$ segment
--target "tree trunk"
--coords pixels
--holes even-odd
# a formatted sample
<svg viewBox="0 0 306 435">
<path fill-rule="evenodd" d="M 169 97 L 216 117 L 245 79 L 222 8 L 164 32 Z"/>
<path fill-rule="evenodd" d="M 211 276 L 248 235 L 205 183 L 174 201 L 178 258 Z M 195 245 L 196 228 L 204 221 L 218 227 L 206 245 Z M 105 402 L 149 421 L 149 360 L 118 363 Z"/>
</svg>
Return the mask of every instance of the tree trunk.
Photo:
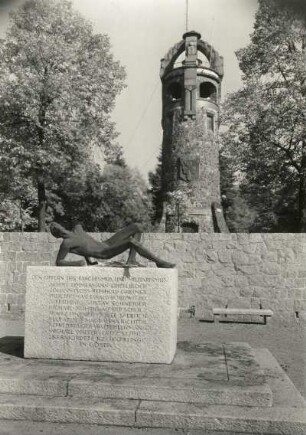
<svg viewBox="0 0 306 435">
<path fill-rule="evenodd" d="M 301 167 L 299 177 L 299 197 L 298 206 L 299 204 L 298 210 L 299 228 L 299 232 L 306 232 L 306 140 L 304 140 L 302 144 L 302 152 Z"/>
<path fill-rule="evenodd" d="M 38 191 L 38 232 L 46 232 L 46 224 L 45 220 L 46 216 L 46 202 L 47 204 L 46 198 L 45 185 L 44 178 L 41 172 L 38 175 L 37 183 Z M 43 87 L 41 98 L 41 102 L 39 114 L 39 127 L 38 131 L 39 143 L 40 148 L 43 148 L 44 144 L 45 131 L 44 131 L 46 123 L 46 112 L 47 104 L 46 99 L 45 90 Z M 46 85 L 48 75 L 48 70 L 45 66 L 44 75 L 44 81 Z"/>
<path fill-rule="evenodd" d="M 45 220 L 46 216 L 46 202 L 47 204 L 46 197 L 44 178 L 41 176 L 39 177 L 38 178 L 38 212 L 39 210 L 38 219 L 38 231 L 41 232 L 45 232 L 46 230 L 46 224 Z"/>
</svg>

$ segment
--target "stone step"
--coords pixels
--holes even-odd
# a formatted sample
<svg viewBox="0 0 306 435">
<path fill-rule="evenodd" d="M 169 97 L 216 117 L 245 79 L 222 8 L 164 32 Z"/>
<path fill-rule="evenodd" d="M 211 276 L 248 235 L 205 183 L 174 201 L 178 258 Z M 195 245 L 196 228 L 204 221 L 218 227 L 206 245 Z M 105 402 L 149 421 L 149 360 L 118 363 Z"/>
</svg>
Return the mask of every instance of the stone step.
<svg viewBox="0 0 306 435">
<path fill-rule="evenodd" d="M 304 408 L 287 408 L 283 407 L 275 408 L 223 406 L 151 401 L 123 400 L 105 400 L 89 398 L 55 397 L 44 397 L 24 395 L 0 395 L 0 420 L 22 420 L 67 423 L 94 424 L 108 426 L 125 426 L 139 428 L 172 428 L 188 430 L 200 429 L 204 431 L 218 431 L 241 432 L 247 434 L 304 435 L 306 428 L 306 414 Z"/>
<path fill-rule="evenodd" d="M 153 402 L 141 402 L 136 414 L 136 421 L 135 425 L 138 427 L 153 427 L 184 428 L 184 430 L 201 429 L 204 431 L 216 431 L 241 432 L 246 434 L 293 435 L 305 435 L 306 431 L 306 417 L 305 408 L 269 408 L 226 406 L 201 406 L 194 404 L 167 403 Z"/>
<path fill-rule="evenodd" d="M 80 362 L 55 362 L 51 365 L 46 361 L 29 362 L 22 366 L 18 358 L 6 356 L 0 362 L 1 371 L 6 371 L 6 367 L 16 365 L 20 376 L 29 376 L 29 372 L 24 374 L 27 369 L 36 370 L 36 395 L 24 394 L 0 394 L 0 420 L 11 420 L 44 422 L 93 424 L 118 427 L 118 433 L 122 433 L 120 427 L 139 428 L 156 428 L 192 430 L 201 430 L 201 433 L 217 431 L 250 434 L 301 435 L 306 433 L 306 403 L 272 355 L 265 349 L 256 350 L 256 359 L 264 370 L 273 395 L 273 407 L 255 406 L 241 406 L 174 402 L 173 398 L 168 401 L 155 400 L 107 399 L 99 397 L 90 397 L 81 391 L 83 397 L 69 396 L 69 383 L 78 376 L 82 377 L 90 366 L 92 376 L 95 369 L 97 374 L 103 368 L 101 376 L 106 375 L 107 364 L 87 364 Z M 234 372 L 237 365 L 246 375 L 249 359 L 247 350 L 242 344 L 229 346 L 225 351 L 227 356 L 229 373 Z M 65 388 L 61 391 L 62 397 L 48 396 L 39 396 L 37 393 L 45 391 L 43 381 L 51 382 L 60 366 L 61 377 L 55 378 L 58 385 L 64 380 Z M 185 347 L 194 352 L 202 350 L 206 356 L 208 351 L 218 357 L 218 347 L 210 345 L 194 345 L 185 343 Z M 108 376 L 114 375 L 112 384 L 116 386 L 119 366 L 108 367 Z M 176 366 L 173 373 L 173 381 L 179 382 L 180 366 Z M 143 364 L 135 365 L 135 376 L 142 374 Z M 151 374 L 155 376 L 161 366 L 151 367 Z M 189 367 L 188 375 L 191 380 L 193 368 Z M 126 371 L 130 365 L 130 373 L 132 365 L 125 364 Z M 241 348 L 245 349 L 244 358 L 241 352 Z M 128 370 L 124 381 L 128 382 Z M 225 384 L 221 380 L 215 384 Z M 48 388 L 48 393 L 52 394 L 52 389 Z M 239 382 L 239 375 L 234 382 Z M 30 377 L 28 377 L 28 387 L 30 384 Z M 266 384 L 256 384 L 260 387 Z"/>
<path fill-rule="evenodd" d="M 135 417 L 136 411 L 139 405 L 139 401 L 133 400 L 106 400 L 87 398 L 55 397 L 44 397 L 28 395 L 0 395 L 0 419 L 11 420 L 26 420 L 65 423 L 82 423 L 86 424 L 133 426 L 135 425 Z"/>
<path fill-rule="evenodd" d="M 0 358 L 0 394 L 22 394 L 43 396 L 72 397 L 82 397 L 108 399 L 126 399 L 171 402 L 212 404 L 219 405 L 272 407 L 272 394 L 270 388 L 250 346 L 244 343 L 236 343 L 223 345 L 211 343 L 196 345 L 189 343 L 179 343 L 177 352 L 173 364 L 109 363 L 96 363 L 77 361 L 35 360 L 14 359 L 6 357 Z"/>
<path fill-rule="evenodd" d="M 250 386 L 232 385 L 228 383 L 203 381 L 173 379 L 147 378 L 116 379 L 114 382 L 102 380 L 100 375 L 89 375 L 85 378 L 73 379 L 69 380 L 40 378 L 24 378 L 11 375 L 4 377 L 0 374 L 0 394 L 11 394 L 65 397 L 83 397 L 107 399 L 125 399 L 144 400 L 173 401 L 187 403 L 214 404 L 218 405 L 231 404 L 237 406 L 249 406 L 268 407 L 272 406 L 272 394 L 268 384 Z"/>
<path fill-rule="evenodd" d="M 93 379 L 89 382 L 83 381 L 71 381 L 68 387 L 68 394 L 74 397 L 88 397 L 138 399 L 143 400 L 164 401 L 162 402 L 172 401 L 184 403 L 199 403 L 207 405 L 211 404 L 218 405 L 230 404 L 234 406 L 247 406 L 272 407 L 272 396 L 271 391 L 268 385 L 256 386 L 236 386 L 220 384 L 220 385 L 201 381 L 195 382 L 196 381 L 184 382 L 179 380 L 159 379 L 152 379 L 139 379 L 136 385 L 136 381 L 124 381 L 119 382 L 115 385 L 111 383 L 97 382 Z"/>
</svg>

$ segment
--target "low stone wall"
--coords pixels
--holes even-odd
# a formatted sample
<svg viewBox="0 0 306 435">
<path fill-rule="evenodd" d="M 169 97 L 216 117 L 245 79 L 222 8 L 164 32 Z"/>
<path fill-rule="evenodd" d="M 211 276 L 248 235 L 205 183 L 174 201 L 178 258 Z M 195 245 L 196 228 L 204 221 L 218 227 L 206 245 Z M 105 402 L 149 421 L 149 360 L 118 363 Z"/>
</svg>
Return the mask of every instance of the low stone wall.
<svg viewBox="0 0 306 435">
<path fill-rule="evenodd" d="M 251 303 L 256 306 L 260 302 L 263 308 L 273 309 L 275 317 L 292 320 L 306 309 L 306 234 L 172 234 L 152 233 L 144 235 L 143 243 L 154 252 L 167 260 L 176 262 L 179 272 L 179 306 L 184 308 L 195 304 L 197 317 L 212 319 L 211 310 L 215 307 L 223 307 L 227 304 L 231 307 L 244 306 Z M 46 233 L 0 233 L 0 315 L 12 313 L 23 317 L 25 292 L 26 268 L 30 265 L 53 265 L 61 241 Z M 107 238 L 110 234 L 93 234 L 99 241 Z"/>
</svg>

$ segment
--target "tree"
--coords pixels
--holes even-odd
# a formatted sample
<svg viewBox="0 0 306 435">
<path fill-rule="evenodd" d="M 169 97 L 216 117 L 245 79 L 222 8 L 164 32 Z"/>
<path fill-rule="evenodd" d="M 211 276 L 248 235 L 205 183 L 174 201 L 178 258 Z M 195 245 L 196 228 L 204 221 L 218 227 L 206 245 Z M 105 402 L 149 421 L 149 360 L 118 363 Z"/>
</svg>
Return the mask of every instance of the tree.
<svg viewBox="0 0 306 435">
<path fill-rule="evenodd" d="M 230 232 L 250 232 L 254 224 L 257 214 L 256 210 L 248 202 L 245 194 L 241 192 L 239 184 L 236 179 L 235 173 L 233 167 L 233 162 L 231 156 L 226 156 L 223 147 L 220 154 L 220 181 L 222 205 L 225 219 Z"/>
<path fill-rule="evenodd" d="M 24 229 L 33 226 L 32 207 L 31 203 L 27 206 L 23 200 L 18 201 L 7 198 L 0 197 L 0 231 L 24 231 Z"/>
<path fill-rule="evenodd" d="M 152 224 L 157 226 L 160 222 L 163 216 L 163 203 L 165 199 L 162 190 L 162 152 L 160 152 L 155 170 L 149 172 L 148 177 L 150 186 L 150 190 L 152 198 L 152 208 L 153 206 L 152 215 Z"/>
<path fill-rule="evenodd" d="M 248 233 L 252 227 L 256 218 L 256 211 L 249 206 L 247 202 L 239 192 L 236 192 L 232 199 L 230 204 L 226 210 L 225 214 L 226 222 L 230 231 L 236 233 Z"/>
<path fill-rule="evenodd" d="M 282 0 L 259 0 L 259 9 L 256 15 L 254 29 L 249 46 L 241 50 L 237 54 L 243 75 L 243 89 L 229 96 L 225 104 L 223 121 L 228 128 L 223 135 L 223 154 L 230 159 L 233 173 L 240 176 L 240 191 L 251 206 L 256 207 L 258 214 L 252 229 L 272 231 L 306 230 L 306 66 L 306 15 L 301 7 L 302 3 L 297 1 L 289 2 Z"/>
<path fill-rule="evenodd" d="M 35 228 L 35 220 L 33 217 L 33 212 L 37 207 L 37 201 L 34 187 L 31 179 L 24 179 L 18 170 L 18 168 L 13 168 L 12 165 L 5 165 L 1 167 L 0 176 L 0 230 L 5 231 L 22 231 Z"/>
<path fill-rule="evenodd" d="M 133 171 L 126 166 L 112 165 L 106 165 L 102 173 L 97 165 L 87 164 L 86 169 L 84 166 L 78 169 L 61 184 L 61 189 L 56 192 L 57 196 L 55 201 L 58 206 L 60 205 L 54 215 L 55 220 L 70 228 L 77 222 L 81 222 L 88 231 L 106 231 L 113 232 L 133 222 L 139 222 L 143 224 L 145 228 L 150 229 L 151 209 L 152 209 L 151 200 L 145 181 L 137 171 Z"/>
<path fill-rule="evenodd" d="M 88 159 L 92 147 L 99 146 L 104 150 L 105 156 L 114 159 L 120 154 L 120 147 L 113 142 L 116 136 L 115 128 L 110 119 L 110 112 L 114 106 L 115 96 L 123 89 L 124 69 L 114 60 L 110 50 L 110 44 L 108 36 L 94 34 L 91 24 L 73 10 L 70 2 L 65 0 L 28 0 L 12 16 L 7 38 L 0 45 L 0 120 L 1 168 L 10 168 L 11 173 L 25 180 L 30 180 L 37 192 L 39 230 L 44 231 L 48 189 L 57 189 L 58 174 L 70 175 L 78 164 Z"/>
</svg>

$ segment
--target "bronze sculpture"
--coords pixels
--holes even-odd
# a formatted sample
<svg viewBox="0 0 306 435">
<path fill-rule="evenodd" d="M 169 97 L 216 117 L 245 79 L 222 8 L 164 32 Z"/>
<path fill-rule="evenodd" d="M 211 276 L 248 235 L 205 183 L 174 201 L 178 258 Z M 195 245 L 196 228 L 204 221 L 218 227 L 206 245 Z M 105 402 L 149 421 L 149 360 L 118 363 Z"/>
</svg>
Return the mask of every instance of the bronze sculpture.
<svg viewBox="0 0 306 435">
<path fill-rule="evenodd" d="M 69 253 L 73 253 L 85 257 L 87 265 L 97 265 L 98 261 L 92 261 L 90 257 L 103 260 L 110 259 L 128 250 L 129 254 L 126 265 L 130 267 L 137 265 L 136 260 L 136 253 L 149 260 L 154 262 L 158 268 L 173 268 L 175 265 L 159 258 L 152 253 L 140 243 L 142 229 L 140 224 L 131 224 L 118 232 L 105 241 L 101 242 L 97 241 L 85 232 L 80 224 L 76 225 L 73 231 L 68 231 L 60 225 L 56 223 L 51 223 L 50 230 L 53 236 L 57 238 L 63 238 L 57 257 L 56 262 L 56 266 L 85 266 L 84 260 L 74 261 L 68 261 L 64 259 Z"/>
</svg>

